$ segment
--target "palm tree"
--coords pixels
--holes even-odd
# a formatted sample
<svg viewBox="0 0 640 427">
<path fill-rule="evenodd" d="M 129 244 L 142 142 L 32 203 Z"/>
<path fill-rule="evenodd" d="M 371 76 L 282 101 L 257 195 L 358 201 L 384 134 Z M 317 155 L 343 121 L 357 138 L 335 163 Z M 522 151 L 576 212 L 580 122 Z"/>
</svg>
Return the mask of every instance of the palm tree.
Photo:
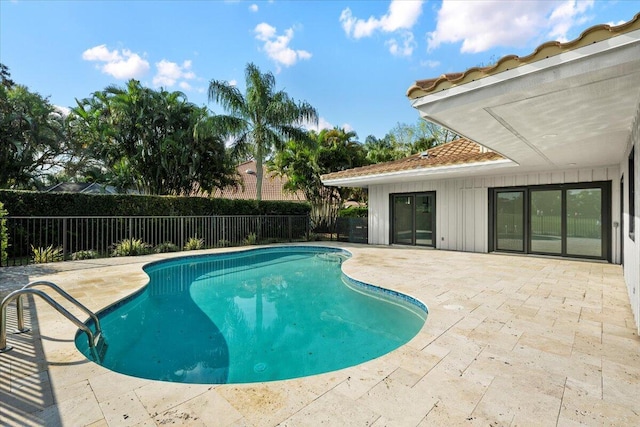
<svg viewBox="0 0 640 427">
<path fill-rule="evenodd" d="M 306 123 L 317 123 L 317 111 L 307 102 L 296 103 L 285 91 L 276 91 L 275 77 L 269 72 L 263 74 L 255 64 L 249 63 L 245 71 L 246 87 L 244 96 L 238 88 L 225 81 L 211 80 L 208 95 L 210 102 L 214 101 L 220 104 L 229 114 L 214 117 L 222 128 L 233 137 L 232 150 L 236 156 L 249 154 L 256 160 L 257 200 L 261 200 L 262 194 L 263 164 L 266 157 L 274 151 L 282 149 L 288 140 L 308 141 L 307 131 L 302 126 Z"/>
</svg>

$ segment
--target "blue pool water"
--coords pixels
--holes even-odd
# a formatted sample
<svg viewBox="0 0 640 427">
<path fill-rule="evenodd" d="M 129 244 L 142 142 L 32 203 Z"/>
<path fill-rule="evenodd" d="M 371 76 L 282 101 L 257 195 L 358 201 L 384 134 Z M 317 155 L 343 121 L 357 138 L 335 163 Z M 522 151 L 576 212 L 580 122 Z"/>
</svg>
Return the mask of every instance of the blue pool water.
<svg viewBox="0 0 640 427">
<path fill-rule="evenodd" d="M 352 366 L 380 356 L 404 344 L 417 334 L 426 320 L 426 306 L 413 298 L 349 279 L 341 272 L 341 262 L 349 256 L 347 252 L 333 248 L 291 246 L 250 250 L 233 253 L 179 258 L 150 264 L 144 268 L 150 279 L 148 285 L 137 293 L 99 313 L 100 320 L 107 347 L 100 364 L 112 370 L 137 377 L 182 383 L 241 383 L 280 380 L 311 375 Z M 75 340 L 77 348 L 90 359 L 96 360 L 89 350 L 86 335 L 79 332 Z"/>
</svg>

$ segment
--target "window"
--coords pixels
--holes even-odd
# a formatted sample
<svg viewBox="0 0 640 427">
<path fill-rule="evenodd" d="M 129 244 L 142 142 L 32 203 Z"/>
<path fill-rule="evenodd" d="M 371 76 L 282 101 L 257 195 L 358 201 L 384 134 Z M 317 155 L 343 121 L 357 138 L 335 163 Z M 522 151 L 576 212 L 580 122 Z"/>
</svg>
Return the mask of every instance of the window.
<svg viewBox="0 0 640 427">
<path fill-rule="evenodd" d="M 629 222 L 629 237 L 633 240 L 635 240 L 634 236 L 635 220 L 635 154 L 635 146 L 631 151 L 629 156 L 628 163 L 628 189 L 629 187 L 628 196 Z"/>
</svg>

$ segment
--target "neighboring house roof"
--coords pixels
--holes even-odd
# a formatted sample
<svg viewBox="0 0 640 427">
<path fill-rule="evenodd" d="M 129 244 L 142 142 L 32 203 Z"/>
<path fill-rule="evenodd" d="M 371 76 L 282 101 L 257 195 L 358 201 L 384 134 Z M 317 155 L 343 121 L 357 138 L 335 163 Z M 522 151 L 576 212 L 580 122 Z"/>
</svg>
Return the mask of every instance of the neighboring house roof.
<svg viewBox="0 0 640 427">
<path fill-rule="evenodd" d="M 603 24 L 591 27 L 583 32 L 578 38 L 567 42 L 551 41 L 540 45 L 529 55 L 522 57 L 515 55 L 507 55 L 498 60 L 495 64 L 485 67 L 474 67 L 462 72 L 445 74 L 435 78 L 416 81 L 407 91 L 407 96 L 411 99 L 419 98 L 424 95 L 474 81 L 505 71 L 551 57 L 623 34 L 640 28 L 640 12 L 631 20 L 623 24 L 614 26 Z"/>
<path fill-rule="evenodd" d="M 488 150 L 480 145 L 465 138 L 461 138 L 454 141 L 434 147 L 424 152 L 401 159 L 327 174 L 322 176 L 322 181 L 327 185 L 340 185 L 348 181 L 352 184 L 359 179 L 364 182 L 372 177 L 381 178 L 385 177 L 414 175 L 416 173 L 427 173 L 450 172 L 455 168 L 462 168 L 511 163 L 498 153 Z"/>
<path fill-rule="evenodd" d="M 82 183 L 64 182 L 55 185 L 49 188 L 44 190 L 44 192 L 63 192 L 74 193 L 97 194 L 118 194 L 117 189 L 113 186 L 95 183 Z"/>
<path fill-rule="evenodd" d="M 237 171 L 240 177 L 241 182 L 238 188 L 228 187 L 222 191 L 217 189 L 212 197 L 218 198 L 235 199 L 252 200 L 256 199 L 257 180 L 256 173 L 256 162 L 252 160 L 243 163 L 237 166 Z M 262 200 L 277 201 L 305 201 L 306 199 L 303 193 L 299 191 L 294 193 L 284 190 L 284 185 L 288 181 L 286 177 L 279 176 L 273 173 L 269 173 L 263 165 Z"/>
</svg>

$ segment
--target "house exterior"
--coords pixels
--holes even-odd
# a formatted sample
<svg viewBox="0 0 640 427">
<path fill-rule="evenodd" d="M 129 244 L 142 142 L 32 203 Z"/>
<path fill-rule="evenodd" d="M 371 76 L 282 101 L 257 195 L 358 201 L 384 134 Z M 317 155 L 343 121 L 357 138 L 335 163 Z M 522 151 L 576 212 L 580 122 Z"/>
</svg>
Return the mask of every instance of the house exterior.
<svg viewBox="0 0 640 427">
<path fill-rule="evenodd" d="M 640 204 L 638 158 L 640 154 L 640 17 L 639 13 L 629 22 L 617 26 L 601 25 L 590 28 L 573 41 L 544 43 L 526 57 L 508 56 L 499 60 L 495 65 L 417 82 L 408 89 L 407 96 L 423 118 L 455 131 L 462 139 L 400 161 L 343 171 L 323 176 L 324 185 L 366 187 L 369 193 L 369 243 L 419 245 L 457 251 L 522 253 L 597 260 L 623 265 L 625 279 L 636 323 L 640 331 L 640 233 L 637 215 Z"/>
<path fill-rule="evenodd" d="M 257 194 L 256 160 L 251 160 L 242 163 L 237 166 L 237 172 L 240 178 L 240 183 L 238 187 L 227 187 L 222 191 L 217 188 L 213 196 L 215 198 L 256 200 Z M 271 173 L 263 166 L 262 196 L 262 200 L 267 201 L 306 201 L 306 198 L 302 192 L 298 191 L 293 193 L 285 190 L 283 186 L 287 183 L 287 178 Z"/>
</svg>

